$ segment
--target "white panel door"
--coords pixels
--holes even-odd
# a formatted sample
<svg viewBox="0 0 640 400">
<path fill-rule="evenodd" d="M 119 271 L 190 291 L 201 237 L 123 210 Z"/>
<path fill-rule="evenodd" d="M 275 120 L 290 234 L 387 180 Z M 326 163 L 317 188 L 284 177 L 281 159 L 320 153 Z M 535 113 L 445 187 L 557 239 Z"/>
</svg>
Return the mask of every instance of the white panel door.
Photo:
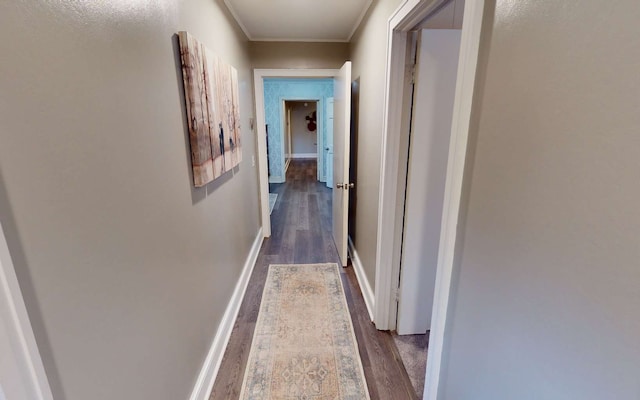
<svg viewBox="0 0 640 400">
<path fill-rule="evenodd" d="M 349 168 L 350 134 L 351 92 L 351 62 L 347 61 L 340 70 L 339 74 L 334 78 L 334 98 L 333 161 L 333 178 L 334 184 L 332 200 L 333 215 L 333 236 L 342 265 L 347 266 L 348 205 L 349 191 Z"/>
<path fill-rule="evenodd" d="M 52 400 L 51 392 L 48 384 L 27 313 L 3 231 L 0 224 L 0 400 Z"/>
<path fill-rule="evenodd" d="M 448 154 L 450 139 L 461 30 L 428 29 L 422 31 L 414 91 L 412 128 L 410 142 L 404 222 L 403 245 L 401 263 L 400 298 L 398 306 L 397 334 L 423 334 L 430 329 L 435 283 Z"/>
<path fill-rule="evenodd" d="M 333 189 L 333 158 L 334 154 L 333 145 L 334 134 L 333 136 L 334 112 L 334 97 L 326 98 L 326 127 L 325 150 L 326 158 L 325 156 L 326 174 L 325 173 L 326 181 L 326 186 Z"/>
</svg>

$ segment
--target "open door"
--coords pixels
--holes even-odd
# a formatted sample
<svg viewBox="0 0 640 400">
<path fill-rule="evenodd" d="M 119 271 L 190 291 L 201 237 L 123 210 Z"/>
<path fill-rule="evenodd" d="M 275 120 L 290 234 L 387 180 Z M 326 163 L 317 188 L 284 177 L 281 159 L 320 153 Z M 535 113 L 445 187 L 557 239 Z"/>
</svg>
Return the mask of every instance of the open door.
<svg viewBox="0 0 640 400">
<path fill-rule="evenodd" d="M 326 133 L 325 152 L 326 156 L 325 158 L 326 172 L 325 176 L 326 180 L 326 186 L 329 188 L 333 188 L 333 167 L 334 147 L 333 142 L 334 134 L 333 136 L 334 122 L 334 97 L 326 98 L 325 113 L 326 111 Z"/>
<path fill-rule="evenodd" d="M 347 266 L 348 207 L 349 189 L 353 188 L 353 184 L 349 183 L 350 120 L 351 108 L 351 62 L 347 61 L 340 70 L 334 81 L 334 108 L 333 112 L 334 118 L 333 141 L 333 180 L 334 184 L 332 200 L 333 215 L 333 236 L 342 265 Z"/>
<path fill-rule="evenodd" d="M 461 34 L 461 30 L 439 29 L 424 29 L 421 34 L 414 93 L 406 187 L 399 295 L 396 330 L 398 334 L 423 334 L 431 329 L 431 323 L 444 199 L 449 147 L 450 143 Z"/>
</svg>

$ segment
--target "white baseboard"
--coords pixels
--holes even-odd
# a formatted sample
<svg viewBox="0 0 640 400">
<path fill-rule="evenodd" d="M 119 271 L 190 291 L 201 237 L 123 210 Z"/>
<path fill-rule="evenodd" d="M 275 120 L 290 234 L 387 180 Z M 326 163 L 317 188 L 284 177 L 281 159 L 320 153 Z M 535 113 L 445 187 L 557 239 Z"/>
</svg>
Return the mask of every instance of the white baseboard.
<svg viewBox="0 0 640 400">
<path fill-rule="evenodd" d="M 253 270 L 264 238 L 261 227 L 254 241 L 244 265 L 243 270 L 237 283 L 210 348 L 190 397 L 190 400 L 208 400 L 219 369 L 234 325 Z"/>
<path fill-rule="evenodd" d="M 271 183 L 283 183 L 286 181 L 284 177 L 282 176 L 273 176 L 273 175 L 268 178 L 268 182 Z"/>
<path fill-rule="evenodd" d="M 374 301 L 375 299 L 373 291 L 366 277 L 361 260 L 360 259 L 352 241 L 350 237 L 348 239 L 348 252 L 349 252 L 354 270 L 361 289 L 362 294 L 371 320 L 374 321 Z"/>
<path fill-rule="evenodd" d="M 291 154 L 291 158 L 294 159 L 317 159 L 317 153 L 299 153 L 295 154 Z"/>
</svg>

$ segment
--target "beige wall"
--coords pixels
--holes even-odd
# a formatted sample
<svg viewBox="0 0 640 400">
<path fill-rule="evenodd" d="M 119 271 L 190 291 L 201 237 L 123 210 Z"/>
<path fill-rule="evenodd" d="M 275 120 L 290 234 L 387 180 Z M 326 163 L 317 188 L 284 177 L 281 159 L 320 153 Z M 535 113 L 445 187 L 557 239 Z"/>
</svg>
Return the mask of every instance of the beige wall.
<svg viewBox="0 0 640 400">
<path fill-rule="evenodd" d="M 252 67 L 265 69 L 270 68 L 318 68 L 327 69 L 340 68 L 349 58 L 349 43 L 324 43 L 320 42 L 316 43 L 290 42 L 250 42 L 249 45 L 250 50 Z"/>
<path fill-rule="evenodd" d="M 257 174 L 250 161 L 255 152 L 253 134 L 247 129 L 253 106 L 247 41 L 218 1 L 204 0 L 119 0 L 106 2 L 57 0 L 45 2 L 0 2 L 0 50 L 3 60 L 0 64 L 0 216 L 56 400 L 149 399 L 188 399 L 258 228 Z M 229 173 L 205 188 L 194 190 L 191 184 L 189 151 L 180 93 L 181 77 L 177 63 L 174 33 L 186 29 L 239 71 L 244 160 L 234 173 Z"/>
<path fill-rule="evenodd" d="M 356 180 L 357 184 L 356 238 L 354 244 L 358 252 L 371 287 L 374 287 L 375 279 L 378 201 L 382 131 L 383 127 L 383 103 L 386 63 L 387 31 L 387 20 L 400 4 L 400 0 L 378 0 L 372 5 L 355 35 L 351 44 L 352 78 L 360 80 L 358 131 L 357 166 L 358 175 Z"/>
<path fill-rule="evenodd" d="M 640 4 L 633 1 L 616 2 L 615 7 L 602 7 L 601 1 L 507 0 L 490 2 L 485 20 L 472 131 L 471 169 L 467 175 L 466 219 L 459 245 L 453 293 L 443 399 L 584 399 L 637 399 L 640 395 L 640 289 L 640 245 L 640 210 L 638 206 L 640 174 L 640 100 L 640 39 L 637 22 L 640 18 Z"/>
</svg>

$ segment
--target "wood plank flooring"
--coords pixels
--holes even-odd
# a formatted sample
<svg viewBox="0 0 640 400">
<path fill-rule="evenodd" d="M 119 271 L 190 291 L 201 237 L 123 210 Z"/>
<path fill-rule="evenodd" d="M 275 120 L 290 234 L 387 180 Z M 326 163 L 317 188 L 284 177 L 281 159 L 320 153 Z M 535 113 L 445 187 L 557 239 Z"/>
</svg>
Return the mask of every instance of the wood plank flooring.
<svg viewBox="0 0 640 400">
<path fill-rule="evenodd" d="M 331 190 L 322 183 L 316 181 L 316 160 L 292 160 L 287 173 L 287 183 L 271 185 L 271 192 L 279 194 L 272 216 L 272 236 L 264 241 L 255 267 L 210 397 L 211 400 L 238 399 L 240 392 L 258 313 L 264 285 L 269 264 L 340 262 L 331 233 Z M 341 270 L 341 276 L 357 340 L 371 400 L 400 400 L 417 398 L 390 333 L 376 330 L 369 317 L 353 268 L 350 266 Z"/>
</svg>

